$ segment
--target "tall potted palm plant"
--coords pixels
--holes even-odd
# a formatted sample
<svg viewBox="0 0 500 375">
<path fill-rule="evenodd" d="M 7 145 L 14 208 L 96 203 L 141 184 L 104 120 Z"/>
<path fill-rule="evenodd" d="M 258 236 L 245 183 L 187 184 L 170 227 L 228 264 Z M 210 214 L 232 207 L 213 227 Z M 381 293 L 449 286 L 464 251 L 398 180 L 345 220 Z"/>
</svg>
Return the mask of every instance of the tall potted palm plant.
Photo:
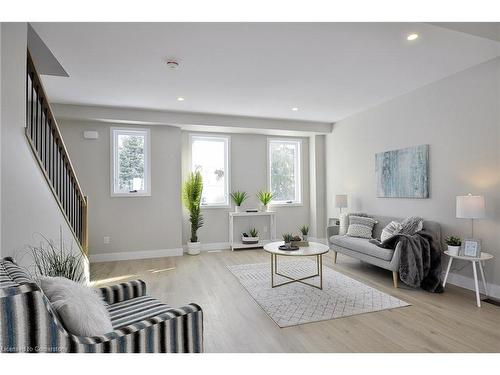
<svg viewBox="0 0 500 375">
<path fill-rule="evenodd" d="M 196 255 L 200 253 L 201 243 L 198 239 L 197 232 L 203 225 L 203 217 L 201 213 L 201 203 L 203 184 L 201 173 L 198 171 L 190 173 L 188 178 L 184 183 L 182 196 L 184 205 L 189 212 L 189 221 L 191 225 L 191 233 L 190 240 L 188 243 L 188 254 L 192 255 Z"/>
</svg>

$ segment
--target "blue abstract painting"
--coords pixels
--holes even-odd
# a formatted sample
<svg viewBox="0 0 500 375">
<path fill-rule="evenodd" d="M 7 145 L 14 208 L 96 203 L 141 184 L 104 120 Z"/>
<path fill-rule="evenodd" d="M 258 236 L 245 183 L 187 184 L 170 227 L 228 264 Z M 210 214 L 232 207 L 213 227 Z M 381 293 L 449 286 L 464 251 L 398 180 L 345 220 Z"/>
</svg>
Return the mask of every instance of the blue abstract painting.
<svg viewBox="0 0 500 375">
<path fill-rule="evenodd" d="M 420 145 L 412 147 L 378 153 L 375 155 L 375 169 L 377 181 L 377 196 L 385 198 L 429 198 L 429 179 L 428 175 L 429 153 L 429 145 Z"/>
</svg>

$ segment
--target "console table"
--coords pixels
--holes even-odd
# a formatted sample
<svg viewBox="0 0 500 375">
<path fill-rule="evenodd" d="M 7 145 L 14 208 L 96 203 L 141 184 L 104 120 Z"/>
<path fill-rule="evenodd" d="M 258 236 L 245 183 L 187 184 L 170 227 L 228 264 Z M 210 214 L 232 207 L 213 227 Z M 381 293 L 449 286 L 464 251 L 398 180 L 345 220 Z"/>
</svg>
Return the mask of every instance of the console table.
<svg viewBox="0 0 500 375">
<path fill-rule="evenodd" d="M 265 243 L 276 239 L 276 212 L 272 211 L 261 211 L 257 212 L 229 212 L 229 239 L 231 250 L 239 249 L 263 247 Z M 270 226 L 271 240 L 261 240 L 256 244 L 243 244 L 241 240 L 235 241 L 234 232 L 234 219 L 236 218 L 261 217 L 268 217 L 270 222 Z"/>
</svg>

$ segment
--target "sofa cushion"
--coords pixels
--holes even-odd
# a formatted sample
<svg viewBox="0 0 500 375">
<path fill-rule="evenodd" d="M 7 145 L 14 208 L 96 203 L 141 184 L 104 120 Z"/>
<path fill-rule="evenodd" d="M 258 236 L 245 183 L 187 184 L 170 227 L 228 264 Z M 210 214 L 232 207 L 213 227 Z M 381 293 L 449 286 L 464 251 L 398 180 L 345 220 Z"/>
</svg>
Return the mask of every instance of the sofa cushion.
<svg viewBox="0 0 500 375">
<path fill-rule="evenodd" d="M 66 329 L 71 333 L 77 336 L 86 337 L 99 336 L 113 331 L 113 329 L 109 315 L 104 303 L 94 289 L 66 278 L 62 277 L 41 277 L 39 281 L 41 289 L 50 302 L 51 306 L 56 310 Z"/>
<path fill-rule="evenodd" d="M 381 233 L 380 237 L 380 241 L 383 242 L 391 238 L 399 233 L 402 229 L 402 224 L 396 221 L 392 221 L 386 226 L 385 226 Z"/>
<path fill-rule="evenodd" d="M 107 307 L 111 318 L 111 322 L 114 329 L 129 325 L 146 319 L 155 317 L 172 309 L 172 308 L 156 299 L 149 296 L 143 296 L 127 300 L 110 305 Z"/>
<path fill-rule="evenodd" d="M 380 248 L 374 244 L 370 243 L 368 239 L 352 237 L 345 235 L 342 236 L 338 235 L 330 237 L 331 244 L 346 248 L 350 250 L 388 261 L 392 260 L 392 259 L 395 250 L 391 249 Z"/>
<path fill-rule="evenodd" d="M 376 223 L 376 221 L 368 217 L 350 216 L 349 219 L 349 225 L 347 235 L 353 237 L 368 238 L 372 238 L 372 234 L 373 228 Z"/>
</svg>

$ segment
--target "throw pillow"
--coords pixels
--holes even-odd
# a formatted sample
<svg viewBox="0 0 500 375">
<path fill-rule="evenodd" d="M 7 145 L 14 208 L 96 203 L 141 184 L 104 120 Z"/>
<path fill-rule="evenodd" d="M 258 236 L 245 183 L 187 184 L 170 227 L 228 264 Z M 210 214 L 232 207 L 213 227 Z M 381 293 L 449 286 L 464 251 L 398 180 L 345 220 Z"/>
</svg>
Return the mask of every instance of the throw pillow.
<svg viewBox="0 0 500 375">
<path fill-rule="evenodd" d="M 422 230 L 423 228 L 423 219 L 420 217 L 409 217 L 405 219 L 404 219 L 402 223 L 401 222 L 402 228 L 400 232 L 405 234 L 412 235 Z"/>
<path fill-rule="evenodd" d="M 373 219 L 368 217 L 354 216 L 349 216 L 349 226 L 347 232 L 347 236 L 353 237 L 366 238 L 372 238 L 372 234 L 373 228 L 377 221 Z"/>
<path fill-rule="evenodd" d="M 402 224 L 398 222 L 394 221 L 391 221 L 387 226 L 383 228 L 382 233 L 381 231 L 380 241 L 383 242 L 391 238 L 397 234 L 402 230 Z"/>
<path fill-rule="evenodd" d="M 347 234 L 348 228 L 350 223 L 349 220 L 350 216 L 367 217 L 368 215 L 364 213 L 344 213 L 346 214 L 341 214 L 339 218 L 340 223 L 339 228 L 339 235 L 343 235 Z"/>
<path fill-rule="evenodd" d="M 113 331 L 113 329 L 109 313 L 99 295 L 91 288 L 62 277 L 42 277 L 39 281 L 41 288 L 58 314 L 67 330 L 74 335 L 88 337 L 95 336 L 99 336 Z"/>
</svg>

